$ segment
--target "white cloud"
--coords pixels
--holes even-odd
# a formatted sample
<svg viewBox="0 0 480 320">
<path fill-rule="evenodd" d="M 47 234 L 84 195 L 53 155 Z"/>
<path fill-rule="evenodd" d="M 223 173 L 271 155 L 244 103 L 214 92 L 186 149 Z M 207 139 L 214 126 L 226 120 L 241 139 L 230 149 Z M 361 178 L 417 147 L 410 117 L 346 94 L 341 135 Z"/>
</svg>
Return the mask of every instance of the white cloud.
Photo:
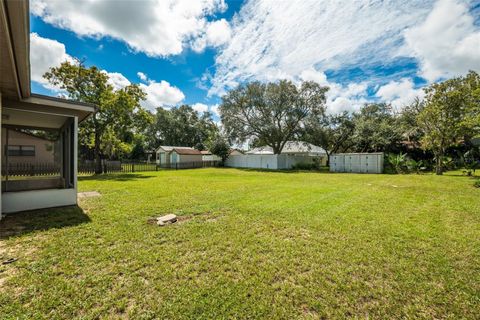
<svg viewBox="0 0 480 320">
<path fill-rule="evenodd" d="M 208 111 L 208 106 L 206 104 L 200 103 L 196 103 L 192 105 L 192 108 L 196 111 L 200 113 L 202 113 Z"/>
<path fill-rule="evenodd" d="M 424 22 L 405 31 L 405 39 L 408 47 L 419 61 L 421 66 L 420 75 L 430 81 L 434 81 L 444 77 L 448 77 L 460 75 L 466 73 L 469 69 L 480 71 L 480 28 L 474 25 L 474 19 L 469 12 L 468 5 L 469 1 L 441 0 L 436 3 L 433 9 Z"/>
<path fill-rule="evenodd" d="M 231 29 L 229 23 L 225 19 L 221 19 L 216 21 L 208 23 L 205 29 L 205 33 L 194 41 L 192 45 L 193 50 L 197 52 L 201 52 L 208 46 L 217 47 L 222 45 L 226 43 L 231 37 Z"/>
<path fill-rule="evenodd" d="M 341 84 L 329 81 L 324 73 L 313 68 L 306 69 L 300 73 L 300 80 L 305 81 L 314 81 L 323 86 L 328 86 L 329 90 L 326 95 L 327 99 L 327 112 L 331 114 L 339 113 L 345 111 L 353 112 L 354 111 L 358 111 L 363 104 L 367 102 L 367 93 L 368 85 L 366 82 L 358 83 L 350 83 L 346 85 L 341 85 Z"/>
<path fill-rule="evenodd" d="M 139 84 L 140 88 L 144 90 L 147 94 L 147 99 L 141 103 L 146 108 L 153 111 L 156 107 L 166 107 L 178 104 L 185 99 L 184 93 L 179 89 L 168 82 L 163 80 L 159 82 L 151 81 L 147 84 Z"/>
<path fill-rule="evenodd" d="M 225 31 L 218 30 L 218 24 L 207 22 L 207 17 L 226 10 L 225 0 L 201 0 L 197 1 L 185 0 L 145 0 L 140 2 L 131 0 L 127 0 L 114 2 L 110 1 L 45 0 L 44 0 L 32 0 L 31 11 L 33 15 L 40 17 L 46 22 L 60 28 L 72 31 L 79 36 L 96 38 L 109 37 L 125 42 L 134 52 L 143 52 L 150 56 L 157 57 L 181 53 L 186 46 L 198 37 L 202 37 L 206 33 L 210 40 L 216 40 L 221 41 L 225 36 Z"/>
<path fill-rule="evenodd" d="M 49 89 L 58 90 L 49 84 L 47 80 L 42 77 L 52 67 L 57 67 L 63 62 L 68 61 L 72 62 L 73 58 L 66 53 L 66 49 L 64 44 L 52 39 L 44 38 L 35 33 L 30 33 L 30 47 L 31 77 L 32 80 L 41 84 Z"/>
<path fill-rule="evenodd" d="M 210 107 L 210 112 L 214 115 L 218 117 L 220 117 L 219 106 L 219 104 L 215 104 Z"/>
<path fill-rule="evenodd" d="M 410 79 L 405 79 L 405 78 L 398 81 L 392 81 L 385 85 L 381 86 L 378 90 L 375 95 L 380 98 L 384 102 L 391 103 L 393 107 L 398 110 L 412 103 L 416 98 L 423 99 L 424 95 L 424 91 L 421 89 L 415 89 L 413 81 Z"/>
<path fill-rule="evenodd" d="M 62 62 L 67 61 L 73 62 L 74 60 L 71 56 L 66 53 L 65 45 L 55 40 L 44 38 L 35 33 L 30 33 L 31 59 L 31 76 L 32 80 L 38 82 L 46 88 L 55 91 L 59 91 L 59 89 L 51 85 L 43 78 L 43 74 L 48 71 L 50 67 L 54 67 L 59 66 Z M 146 92 L 147 96 L 146 100 L 141 104 L 148 109 L 153 110 L 158 107 L 175 105 L 184 100 L 185 96 L 182 91 L 168 82 L 163 80 L 159 82 L 151 80 L 144 74 L 140 72 L 136 74 L 141 78 L 140 74 L 144 75 L 149 84 L 140 84 L 140 88 Z M 109 76 L 108 83 L 112 85 L 116 91 L 130 84 L 130 82 L 123 74 L 116 72 L 110 72 L 101 70 Z"/>
<path fill-rule="evenodd" d="M 101 70 L 108 75 L 109 79 L 108 78 L 108 83 L 113 86 L 114 89 L 117 90 L 121 89 L 131 84 L 129 80 L 122 74 L 117 72 L 112 72 L 110 73 L 105 70 Z"/>
<path fill-rule="evenodd" d="M 334 1 L 322 0 L 288 1 L 250 0 L 243 7 L 232 23 L 231 39 L 221 48 L 216 60 L 217 69 L 208 95 L 222 95 L 225 90 L 245 81 L 255 80 L 270 81 L 282 78 L 291 79 L 298 76 L 305 70 L 312 68 L 323 71 L 357 65 L 368 66 L 385 64 L 397 57 L 403 48 L 403 38 L 404 30 L 423 21 L 432 8 L 433 0 L 420 1 L 416 0 L 404 1 L 393 0 L 377 1 Z"/>
<path fill-rule="evenodd" d="M 143 81 L 147 81 L 148 79 L 147 75 L 145 73 L 141 72 L 137 72 L 137 75 L 139 79 Z"/>
</svg>

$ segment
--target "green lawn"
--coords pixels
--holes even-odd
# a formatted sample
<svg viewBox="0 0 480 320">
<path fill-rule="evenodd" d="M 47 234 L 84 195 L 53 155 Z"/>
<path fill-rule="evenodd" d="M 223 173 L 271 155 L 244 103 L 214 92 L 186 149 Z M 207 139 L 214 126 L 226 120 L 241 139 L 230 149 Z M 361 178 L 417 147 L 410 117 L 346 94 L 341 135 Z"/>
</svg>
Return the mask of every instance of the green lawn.
<svg viewBox="0 0 480 320">
<path fill-rule="evenodd" d="M 17 262 L 0 267 L 0 319 L 143 318 L 185 319 L 258 318 L 275 319 L 314 318 L 480 318 L 480 189 L 473 188 L 473 179 L 456 175 L 373 175 L 253 171 L 215 168 L 177 171 L 167 171 L 80 178 L 80 191 L 99 191 L 103 197 L 81 199 L 80 208 L 57 209 L 9 216 L 0 223 L 0 257 L 19 257 Z M 183 218 L 179 223 L 164 227 L 147 224 L 147 218 L 173 212 Z"/>
</svg>

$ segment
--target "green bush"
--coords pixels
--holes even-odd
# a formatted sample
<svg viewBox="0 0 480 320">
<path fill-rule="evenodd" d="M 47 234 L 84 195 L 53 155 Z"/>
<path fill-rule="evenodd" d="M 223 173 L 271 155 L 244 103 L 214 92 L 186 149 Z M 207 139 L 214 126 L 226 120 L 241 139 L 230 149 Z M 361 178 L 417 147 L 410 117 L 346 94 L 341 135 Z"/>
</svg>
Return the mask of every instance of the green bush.
<svg viewBox="0 0 480 320">
<path fill-rule="evenodd" d="M 410 172 L 414 172 L 418 174 L 422 171 L 424 171 L 427 169 L 426 164 L 425 162 L 421 160 L 417 161 L 413 159 L 409 159 L 406 163 L 406 165 L 408 169 Z"/>
<path fill-rule="evenodd" d="M 293 171 L 294 170 L 315 170 L 319 169 L 319 167 L 317 163 L 299 163 L 292 166 Z"/>
<path fill-rule="evenodd" d="M 405 154 L 399 153 L 401 154 L 388 154 L 387 157 L 387 163 L 391 166 L 394 171 L 395 172 L 399 174 L 402 173 L 407 173 L 408 169 L 406 163 L 406 154 Z"/>
<path fill-rule="evenodd" d="M 478 179 L 474 182 L 473 186 L 474 184 L 474 187 L 479 188 L 480 188 L 480 179 Z"/>
</svg>

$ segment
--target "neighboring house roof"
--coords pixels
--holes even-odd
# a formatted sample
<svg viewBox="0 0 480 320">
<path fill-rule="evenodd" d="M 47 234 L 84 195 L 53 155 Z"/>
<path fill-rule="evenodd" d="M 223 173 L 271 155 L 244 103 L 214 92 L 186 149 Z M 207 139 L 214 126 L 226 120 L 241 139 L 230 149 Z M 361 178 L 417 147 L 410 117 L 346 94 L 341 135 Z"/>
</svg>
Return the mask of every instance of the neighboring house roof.
<svg viewBox="0 0 480 320">
<path fill-rule="evenodd" d="M 310 154 L 321 155 L 325 154 L 326 156 L 326 151 L 322 148 L 306 142 L 300 141 L 288 141 L 285 145 L 281 153 L 284 154 Z M 261 147 L 255 148 L 247 152 L 247 154 L 263 154 L 267 155 L 269 154 L 273 154 L 273 149 L 268 146 Z"/>
<path fill-rule="evenodd" d="M 156 152 L 162 151 L 167 152 L 167 153 L 172 151 L 174 149 L 180 149 L 197 150 L 195 149 L 190 147 L 172 146 L 159 146 L 156 150 Z"/>
<path fill-rule="evenodd" d="M 175 148 L 171 151 L 175 151 L 177 154 L 184 155 L 202 155 L 202 153 L 198 150 L 191 148 Z"/>
<path fill-rule="evenodd" d="M 201 150 L 203 151 L 200 151 L 202 155 L 210 155 L 213 154 L 209 151 L 207 150 Z"/>
<path fill-rule="evenodd" d="M 242 155 L 245 153 L 241 150 L 237 149 L 230 149 L 229 154 L 232 155 L 238 154 Z"/>
</svg>

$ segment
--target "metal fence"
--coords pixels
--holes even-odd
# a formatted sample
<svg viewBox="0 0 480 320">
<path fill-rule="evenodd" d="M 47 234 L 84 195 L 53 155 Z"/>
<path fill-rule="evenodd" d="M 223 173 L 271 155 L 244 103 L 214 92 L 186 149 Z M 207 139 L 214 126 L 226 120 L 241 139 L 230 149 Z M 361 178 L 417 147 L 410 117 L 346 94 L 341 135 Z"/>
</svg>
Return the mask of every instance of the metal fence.
<svg viewBox="0 0 480 320">
<path fill-rule="evenodd" d="M 138 172 L 157 171 L 167 169 L 174 170 L 198 168 L 213 167 L 218 167 L 220 163 L 219 161 L 207 161 L 187 162 L 164 164 L 157 164 L 153 162 L 141 161 L 114 161 L 102 160 L 102 173 L 129 173 Z M 95 165 L 94 161 L 79 161 L 78 166 L 78 174 L 95 174 Z"/>
</svg>

